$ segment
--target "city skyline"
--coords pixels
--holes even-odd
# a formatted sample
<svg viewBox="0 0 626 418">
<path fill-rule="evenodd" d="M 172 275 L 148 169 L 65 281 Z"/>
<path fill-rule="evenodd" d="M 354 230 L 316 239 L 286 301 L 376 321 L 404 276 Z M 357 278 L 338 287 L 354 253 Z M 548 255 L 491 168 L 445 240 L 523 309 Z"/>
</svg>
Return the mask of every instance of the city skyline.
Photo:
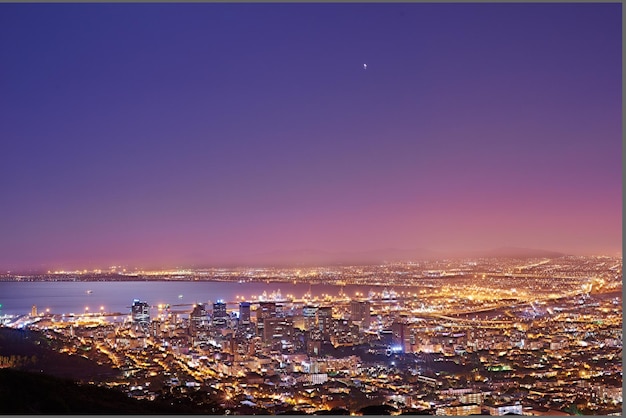
<svg viewBox="0 0 626 418">
<path fill-rule="evenodd" d="M 4 138 L 0 188 L 6 203 L 0 211 L 0 270 L 119 265 L 217 265 L 249 262 L 255 256 L 312 250 L 329 254 L 372 253 L 385 249 L 420 250 L 444 255 L 517 247 L 580 254 L 622 254 L 621 115 L 621 4 L 410 4 L 140 4 L 0 4 L 0 37 L 3 83 L 0 105 L 0 134 Z"/>
<path fill-rule="evenodd" d="M 245 268 L 143 272 L 52 273 L 40 275 L 2 275 L 0 369 L 16 368 L 35 380 L 4 401 L 7 412 L 96 412 L 100 411 L 133 413 L 125 401 L 131 398 L 157 413 L 206 413 L 214 415 L 340 414 L 363 415 L 390 409 L 396 414 L 459 415 L 619 415 L 622 410 L 622 257 L 565 256 L 552 259 L 498 259 L 448 260 L 366 266 L 249 269 Z M 89 389 L 108 387 L 120 400 L 103 403 L 74 396 L 64 405 L 47 400 L 57 397 L 39 387 L 39 379 L 61 375 L 89 381 Z M 40 392 L 49 395 L 42 402 Z M 68 399 L 66 390 L 59 398 Z"/>
</svg>

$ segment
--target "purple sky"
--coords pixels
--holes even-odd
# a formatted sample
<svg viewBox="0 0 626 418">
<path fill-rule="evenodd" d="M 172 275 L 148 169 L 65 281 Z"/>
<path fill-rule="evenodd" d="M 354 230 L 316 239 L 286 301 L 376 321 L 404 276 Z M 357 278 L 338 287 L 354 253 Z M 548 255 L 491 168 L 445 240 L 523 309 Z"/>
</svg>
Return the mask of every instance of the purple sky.
<svg viewBox="0 0 626 418">
<path fill-rule="evenodd" d="M 424 248 L 444 252 L 514 246 L 578 253 L 621 253 L 622 217 L 621 148 L 621 4 L 480 4 L 0 4 L 0 194 L 0 269 L 127 265 L 215 264 L 245 260 L 250 254 L 314 248 L 331 252 Z"/>
</svg>

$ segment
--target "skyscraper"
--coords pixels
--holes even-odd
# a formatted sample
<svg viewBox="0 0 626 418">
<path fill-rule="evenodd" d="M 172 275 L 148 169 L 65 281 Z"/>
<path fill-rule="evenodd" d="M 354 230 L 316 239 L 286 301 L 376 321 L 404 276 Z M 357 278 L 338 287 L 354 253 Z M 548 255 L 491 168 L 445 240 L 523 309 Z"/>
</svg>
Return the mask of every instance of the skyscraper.
<svg viewBox="0 0 626 418">
<path fill-rule="evenodd" d="M 268 317 L 263 320 L 264 326 L 264 333 L 261 335 L 263 343 L 268 346 L 280 345 L 282 343 L 291 343 L 293 334 L 293 320 L 289 317 Z"/>
<path fill-rule="evenodd" d="M 391 328 L 392 334 L 392 341 L 393 349 L 402 351 L 406 353 L 412 351 L 412 338 L 411 329 L 410 325 L 404 322 L 394 321 Z"/>
<path fill-rule="evenodd" d="M 322 343 L 323 338 L 320 329 L 314 329 L 307 333 L 306 348 L 307 354 L 311 356 L 316 356 L 321 355 Z"/>
<path fill-rule="evenodd" d="M 256 312 L 257 324 L 257 331 L 258 335 L 262 337 L 264 334 L 264 318 L 276 317 L 276 303 L 272 302 L 261 302 Z"/>
<path fill-rule="evenodd" d="M 203 304 L 196 304 L 190 315 L 190 327 L 193 333 L 207 326 L 208 324 L 208 314 Z"/>
<path fill-rule="evenodd" d="M 240 302 L 239 307 L 239 324 L 242 326 L 248 326 L 250 323 L 251 313 L 250 302 Z"/>
<path fill-rule="evenodd" d="M 277 307 L 275 302 L 260 302 L 259 307 L 257 311 L 257 319 L 262 319 L 268 317 L 276 317 Z"/>
<path fill-rule="evenodd" d="M 307 332 L 311 330 L 317 325 L 317 315 L 318 307 L 316 306 L 307 305 L 303 307 L 302 313 L 304 318 L 304 328 Z"/>
<path fill-rule="evenodd" d="M 370 320 L 371 316 L 370 307 L 370 301 L 358 301 L 354 300 L 350 302 L 351 316 L 352 321 L 359 322 L 362 329 L 366 329 L 370 327 Z"/>
<path fill-rule="evenodd" d="M 149 306 L 146 302 L 143 302 L 138 299 L 134 299 L 133 303 L 131 307 L 131 313 L 133 322 L 144 324 L 150 323 Z"/>
<path fill-rule="evenodd" d="M 213 325 L 219 328 L 225 328 L 227 324 L 228 315 L 227 313 L 226 304 L 222 301 L 218 301 L 213 304 Z"/>
<path fill-rule="evenodd" d="M 319 307 L 318 312 L 317 310 L 318 327 L 321 332 L 323 337 L 325 341 L 329 341 L 332 330 L 332 319 L 333 321 L 332 312 L 332 307 L 329 306 L 325 307 Z"/>
</svg>

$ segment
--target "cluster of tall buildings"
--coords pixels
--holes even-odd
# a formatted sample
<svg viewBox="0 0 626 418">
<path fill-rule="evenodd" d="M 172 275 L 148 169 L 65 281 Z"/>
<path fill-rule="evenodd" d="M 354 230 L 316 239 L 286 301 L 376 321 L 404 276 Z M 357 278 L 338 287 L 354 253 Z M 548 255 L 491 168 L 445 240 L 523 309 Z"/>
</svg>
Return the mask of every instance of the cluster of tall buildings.
<svg viewBox="0 0 626 418">
<path fill-rule="evenodd" d="M 228 310 L 225 301 L 217 301 L 211 305 L 198 303 L 188 315 L 188 328 L 190 335 L 199 337 L 208 335 L 220 337 L 232 331 L 233 338 L 256 339 L 260 346 L 272 350 L 282 350 L 296 346 L 313 355 L 319 355 L 323 342 L 341 343 L 357 339 L 360 332 L 368 329 L 371 324 L 371 307 L 369 301 L 353 300 L 349 305 L 347 314 L 340 318 L 334 317 L 332 306 L 307 305 L 296 307 L 279 302 L 267 301 L 253 303 L 246 301 L 239 302 L 238 312 Z M 151 324 L 153 329 L 160 329 L 161 317 L 150 318 L 150 306 L 145 302 L 135 299 L 131 308 L 132 321 L 136 324 L 147 326 Z"/>
<path fill-rule="evenodd" d="M 352 300 L 340 310 L 336 307 L 308 304 L 297 306 L 280 302 L 268 301 L 255 302 L 241 301 L 237 309 L 228 310 L 225 301 L 218 301 L 212 304 L 196 304 L 188 316 L 182 317 L 175 313 L 164 317 L 160 315 L 151 319 L 147 302 L 135 300 L 131 308 L 133 323 L 151 328 L 153 336 L 171 336 L 171 332 L 163 332 L 168 329 L 187 330 L 187 334 L 196 341 L 212 340 L 229 347 L 231 352 L 252 353 L 260 349 L 282 352 L 299 352 L 314 356 L 321 355 L 323 345 L 328 342 L 334 346 L 351 345 L 374 341 L 373 352 L 380 353 L 402 353 L 415 352 L 420 348 L 430 352 L 429 344 L 441 344 L 449 346 L 456 335 L 449 336 L 444 343 L 433 337 L 418 342 L 416 326 L 398 317 L 387 323 L 385 327 L 372 328 L 372 311 L 371 302 L 367 300 Z"/>
</svg>

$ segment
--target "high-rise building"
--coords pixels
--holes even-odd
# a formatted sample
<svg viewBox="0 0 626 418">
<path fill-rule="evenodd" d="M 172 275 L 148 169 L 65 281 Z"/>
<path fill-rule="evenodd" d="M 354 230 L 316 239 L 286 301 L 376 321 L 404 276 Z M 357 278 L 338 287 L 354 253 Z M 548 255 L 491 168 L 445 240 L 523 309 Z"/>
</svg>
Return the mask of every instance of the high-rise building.
<svg viewBox="0 0 626 418">
<path fill-rule="evenodd" d="M 354 300 L 350 302 L 351 313 L 351 317 L 352 321 L 358 321 L 360 324 L 362 329 L 366 329 L 370 327 L 371 312 L 370 305 L 370 301 L 358 301 Z"/>
<path fill-rule="evenodd" d="M 208 314 L 204 305 L 202 304 L 198 304 L 194 306 L 194 307 L 190 315 L 190 327 L 192 332 L 200 330 L 208 326 L 209 321 Z"/>
<path fill-rule="evenodd" d="M 329 341 L 332 330 L 333 329 L 332 324 L 333 319 L 332 314 L 332 307 L 328 306 L 324 307 L 319 307 L 317 313 L 318 327 L 321 332 L 323 337 L 325 341 Z"/>
<path fill-rule="evenodd" d="M 260 302 L 258 309 L 256 311 L 257 327 L 257 331 L 258 335 L 262 337 L 264 334 L 264 318 L 276 317 L 276 303 L 272 302 Z"/>
<path fill-rule="evenodd" d="M 240 302 L 239 307 L 239 324 L 243 326 L 248 326 L 250 323 L 251 313 L 250 302 Z"/>
<path fill-rule="evenodd" d="M 392 325 L 391 329 L 392 333 L 392 350 L 399 351 L 406 353 L 411 352 L 414 344 L 412 340 L 411 327 L 409 324 L 402 322 L 395 321 Z"/>
<path fill-rule="evenodd" d="M 131 314 L 133 322 L 144 324 L 146 324 L 150 322 L 149 306 L 148 303 L 140 301 L 139 299 L 134 299 L 133 303 L 131 307 Z"/>
<path fill-rule="evenodd" d="M 291 317 L 269 317 L 263 319 L 264 329 L 263 335 L 261 335 L 263 343 L 268 346 L 272 346 L 283 343 L 291 343 L 294 331 L 293 325 L 293 321 Z"/>
<path fill-rule="evenodd" d="M 277 308 L 275 302 L 260 302 L 259 307 L 257 311 L 257 319 L 263 319 L 269 317 L 276 317 Z"/>
<path fill-rule="evenodd" d="M 302 312 L 304 319 L 304 330 L 308 331 L 312 330 L 317 324 L 317 316 L 318 308 L 317 306 L 305 305 L 303 308 Z"/>
<path fill-rule="evenodd" d="M 306 346 L 306 350 L 308 355 L 313 356 L 317 356 L 321 355 L 322 345 L 322 341 L 323 339 L 321 331 L 318 329 L 314 329 L 307 333 Z"/>
<path fill-rule="evenodd" d="M 213 325 L 219 328 L 225 328 L 227 324 L 228 316 L 227 312 L 226 305 L 223 301 L 218 301 L 213 304 Z"/>
<path fill-rule="evenodd" d="M 37 315 L 37 309 L 36 305 L 33 305 L 31 311 L 31 315 L 32 317 L 36 317 Z"/>
<path fill-rule="evenodd" d="M 151 336 L 156 338 L 161 336 L 161 322 L 157 319 L 152 319 L 152 320 L 150 324 L 150 334 Z"/>
</svg>

